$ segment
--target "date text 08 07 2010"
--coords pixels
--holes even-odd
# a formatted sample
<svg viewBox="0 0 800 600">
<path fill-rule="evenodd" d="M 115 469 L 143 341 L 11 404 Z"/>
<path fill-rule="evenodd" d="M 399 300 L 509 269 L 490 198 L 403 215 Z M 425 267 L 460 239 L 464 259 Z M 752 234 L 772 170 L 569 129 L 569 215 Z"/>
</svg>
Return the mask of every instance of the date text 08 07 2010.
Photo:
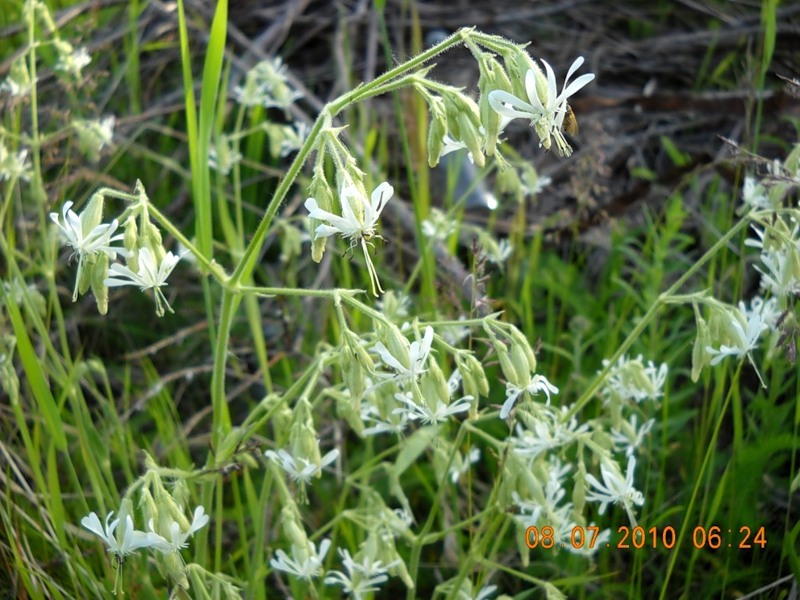
<svg viewBox="0 0 800 600">
<path fill-rule="evenodd" d="M 698 526 L 692 530 L 692 545 L 698 549 L 713 549 L 726 548 L 749 549 L 757 546 L 763 549 L 767 544 L 765 528 L 762 526 L 754 530 L 746 525 L 734 530 L 714 525 L 708 527 Z M 608 548 L 626 549 L 659 548 L 671 549 L 676 545 L 677 539 L 676 530 L 671 526 L 646 528 L 639 526 L 634 527 L 620 526 L 617 530 L 618 537 L 616 541 L 609 539 L 600 541 L 599 545 Z M 554 527 L 548 526 L 538 527 L 533 526 L 526 528 L 526 544 L 530 549 L 540 548 L 544 549 L 563 548 L 568 544 L 574 549 L 595 549 L 600 535 L 600 528 L 596 526 L 576 526 L 572 528 L 569 542 L 560 542 L 556 540 Z"/>
</svg>

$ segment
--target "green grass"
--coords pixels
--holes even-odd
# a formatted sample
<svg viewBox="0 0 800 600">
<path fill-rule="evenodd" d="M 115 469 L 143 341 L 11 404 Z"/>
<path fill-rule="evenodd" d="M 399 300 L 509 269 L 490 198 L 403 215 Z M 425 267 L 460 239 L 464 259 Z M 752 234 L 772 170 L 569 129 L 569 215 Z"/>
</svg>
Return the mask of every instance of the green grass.
<svg viewBox="0 0 800 600">
<path fill-rule="evenodd" d="M 342 587 L 323 583 L 323 575 L 308 583 L 271 567 L 278 550 L 330 546 L 319 573 L 343 570 L 341 550 L 392 566 L 371 597 L 467 598 L 467 590 L 495 584 L 498 592 L 516 598 L 655 598 L 740 597 L 777 582 L 775 598 L 798 576 L 796 490 L 800 398 L 796 366 L 766 335 L 751 357 L 710 366 L 705 347 L 731 343 L 723 329 L 728 309 L 757 291 L 758 252 L 745 244 L 750 220 L 775 227 L 773 213 L 740 215 L 741 168 L 733 183 L 704 167 L 686 171 L 661 208 L 646 208 L 638 225 L 611 221 L 603 250 L 530 230 L 531 205 L 508 198 L 502 207 L 514 251 L 500 267 L 474 255 L 461 209 L 453 206 L 445 219 L 456 227 L 437 245 L 422 232 L 432 210 L 425 93 L 459 99 L 453 89 L 422 83 L 418 75 L 435 53 L 396 63 L 381 14 L 386 70 L 367 85 L 348 90 L 328 105 L 310 130 L 309 141 L 286 157 L 271 151 L 283 125 L 293 125 L 288 111 L 242 106 L 230 100 L 226 21 L 233 6 L 220 2 L 200 41 L 194 15 L 179 1 L 174 63 L 166 63 L 163 83 L 142 80 L 140 68 L 166 48 L 141 44 L 134 28 L 147 3 L 89 13 L 51 32 L 45 8 L 2 16 L 5 24 L 24 23 L 17 34 L 0 40 L 4 56 L 21 55 L 35 80 L 26 99 L 5 99 L 0 139 L 10 154 L 29 149 L 29 179 L 12 175 L 0 182 L 0 590 L 11 598 L 107 598 L 116 589 L 134 598 L 293 598 L 342 596 Z M 118 217 L 126 237 L 117 246 L 190 250 L 162 289 L 175 312 L 156 317 L 151 289 L 105 288 L 103 263 L 82 266 L 91 275 L 71 302 L 79 258 L 60 244 L 49 216 L 70 199 L 79 215 L 99 189 L 105 199 L 102 221 Z M 347 241 L 330 239 L 320 265 L 312 260 L 303 199 L 335 199 L 343 172 L 363 172 L 367 194 L 389 179 L 397 191 L 369 251 L 385 290 L 380 306 L 372 294 L 360 244 L 348 250 Z M 585 558 L 557 548 L 528 548 L 516 518 L 522 498 L 530 504 L 545 497 L 555 455 L 571 469 L 563 478 L 564 498 L 539 504 L 573 503 L 568 519 L 610 530 L 609 547 Z M 657 547 L 616 547 L 633 524 L 626 509 L 612 504 L 602 515 L 586 475 L 601 478 L 601 464 L 618 463 L 624 477 L 627 457 L 612 450 L 611 429 L 635 414 L 639 423 L 656 420 L 638 450 L 634 486 L 644 495 L 634 517 Z M 108 149 L 88 175 L 70 119 L 140 115 L 153 84 L 183 88 L 184 111 L 163 121 L 149 118 L 127 129 L 129 139 Z M 147 530 L 147 520 L 165 538 L 173 520 L 185 533 L 197 505 L 211 517 L 178 554 L 139 549 L 119 562 L 80 521 L 90 513 L 131 515 L 138 530 Z M 364 436 L 360 406 L 372 404 L 385 420 L 404 406 L 385 390 L 408 391 L 420 406 L 442 397 L 451 409 L 460 394 L 480 397 L 437 426 L 409 425 L 403 433 Z M 52 39 L 73 42 L 79 32 L 124 23 L 128 30 L 108 56 L 83 68 L 86 81 L 70 80 L 53 70 L 59 56 Z M 649 360 L 670 370 L 659 397 L 632 403 L 607 390 L 612 367 L 621 356 L 644 356 L 629 369 L 638 383 Z M 382 383 L 380 342 L 395 357 L 423 338 L 427 325 L 434 327 L 433 349 L 423 374 L 410 383 Z M 511 449 L 516 428 L 553 431 L 574 419 L 580 434 L 528 461 Z M 292 481 L 264 452 L 287 449 L 314 462 L 335 448 L 340 454 L 306 486 Z M 559 387 L 548 407 L 540 393 L 518 399 L 509 424 L 499 418 L 507 382 L 535 374 Z M 436 263 L 436 253 L 446 247 L 492 300 L 490 308 L 466 301 L 459 279 Z M 776 40 L 776 5 L 765 1 L 761 21 L 765 40 L 751 80 L 764 87 Z M 463 41 L 474 52 L 508 53 L 503 64 L 510 71 L 518 51 L 502 40 L 471 30 L 445 42 L 443 49 Z M 206 166 L 224 134 L 243 158 L 227 175 Z M 712 70 L 708 56 L 697 84 L 725 87 L 732 84 L 731 56 Z M 677 141 L 663 135 L 660 147 L 677 168 L 692 164 Z M 795 297 L 783 299 L 782 333 L 796 335 Z M 471 447 L 480 449 L 480 459 L 451 481 L 450 467 L 462 465 Z M 389 304 L 403 291 L 409 298 L 408 315 L 393 317 Z M 463 391 L 450 400 L 445 381 L 458 365 Z M 785 169 L 796 178 L 799 150 L 784 146 Z M 702 533 L 721 531 L 720 548 L 696 547 Z M 373 104 L 380 95 L 394 108 L 393 121 Z M 393 511 L 405 509 L 415 517 L 406 527 Z M 349 128 L 333 135 L 324 116 Z M 675 531 L 675 547 L 665 548 L 664 532 Z M 546 512 L 536 525 L 541 531 L 553 517 Z M 761 109 L 751 124 L 758 140 Z M 697 349 L 706 359 L 698 378 Z M 630 25 L 644 38 L 649 28 Z M 408 198 L 407 212 L 393 207 Z"/>
</svg>

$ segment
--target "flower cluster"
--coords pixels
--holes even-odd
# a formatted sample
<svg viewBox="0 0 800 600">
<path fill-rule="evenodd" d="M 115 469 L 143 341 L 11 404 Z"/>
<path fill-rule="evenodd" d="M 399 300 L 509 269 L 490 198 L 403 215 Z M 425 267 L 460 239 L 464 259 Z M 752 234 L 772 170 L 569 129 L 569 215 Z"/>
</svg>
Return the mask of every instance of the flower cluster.
<svg viewBox="0 0 800 600">
<path fill-rule="evenodd" d="M 78 270 L 73 295 L 73 301 L 91 287 L 101 314 L 107 313 L 108 288 L 131 285 L 139 287 L 141 291 L 153 289 L 157 314 L 161 316 L 172 310 L 161 288 L 167 285 L 168 278 L 179 261 L 181 257 L 163 249 L 159 230 L 150 222 L 146 207 L 147 201 L 142 185 L 138 182 L 135 197 L 110 190 L 102 190 L 94 194 L 80 215 L 72 210 L 73 202 L 68 201 L 63 205 L 61 213 L 50 213 L 50 218 L 59 230 L 63 243 L 71 247 L 78 258 Z M 126 197 L 137 201 L 125 219 L 125 233 L 115 234 L 120 224 L 116 218 L 109 223 L 102 223 L 105 194 Z M 110 263 L 116 259 L 118 254 L 126 259 L 126 264 Z M 120 240 L 124 241 L 122 246 L 113 245 Z M 140 222 L 137 226 L 137 215 Z"/>
</svg>

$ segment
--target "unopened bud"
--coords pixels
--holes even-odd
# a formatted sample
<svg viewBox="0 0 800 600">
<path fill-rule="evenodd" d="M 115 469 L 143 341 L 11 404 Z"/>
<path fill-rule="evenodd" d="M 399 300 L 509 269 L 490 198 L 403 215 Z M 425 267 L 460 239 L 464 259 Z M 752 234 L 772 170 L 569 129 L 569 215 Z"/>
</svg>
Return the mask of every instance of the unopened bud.
<svg viewBox="0 0 800 600">
<path fill-rule="evenodd" d="M 87 270 L 91 270 L 91 286 L 96 302 L 98 310 L 101 315 L 106 315 L 108 308 L 108 288 L 104 283 L 107 275 L 109 260 L 108 254 L 100 253 L 93 265 Z"/>
<path fill-rule="evenodd" d="M 430 106 L 431 116 L 431 121 L 428 132 L 428 163 L 430 167 L 435 167 L 439 162 L 444 145 L 444 136 L 448 133 L 447 124 L 447 117 L 443 101 L 438 97 L 432 97 Z"/>
</svg>

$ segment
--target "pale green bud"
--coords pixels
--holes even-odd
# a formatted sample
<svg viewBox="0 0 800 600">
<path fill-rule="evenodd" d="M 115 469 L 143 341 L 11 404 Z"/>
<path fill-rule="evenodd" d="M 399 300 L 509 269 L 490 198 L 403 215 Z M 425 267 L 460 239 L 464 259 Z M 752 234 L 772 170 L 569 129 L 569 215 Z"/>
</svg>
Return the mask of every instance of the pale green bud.
<svg viewBox="0 0 800 600">
<path fill-rule="evenodd" d="M 423 394 L 427 400 L 431 408 L 436 407 L 436 399 L 439 399 L 447 405 L 450 405 L 450 392 L 448 384 L 443 372 L 436 361 L 430 360 L 428 363 L 428 370 L 424 373 L 421 384 L 426 386 L 423 390 Z"/>
<path fill-rule="evenodd" d="M 153 255 L 156 260 L 156 264 L 160 264 L 166 254 L 166 251 L 163 245 L 161 233 L 157 226 L 150 222 L 145 225 L 144 238 L 144 243 L 153 253 Z"/>
<path fill-rule="evenodd" d="M 480 396 L 488 396 L 489 388 L 485 373 L 481 364 L 474 355 L 466 352 L 459 352 L 456 356 L 456 364 L 462 377 L 462 384 L 465 394 L 471 396 L 475 399 L 475 405 L 476 407 Z"/>
<path fill-rule="evenodd" d="M 509 382 L 520 387 L 523 383 L 524 379 L 520 380 L 518 374 L 509 354 L 507 346 L 503 343 L 496 339 L 492 339 L 493 345 L 497 353 L 498 359 L 505 378 Z"/>
<path fill-rule="evenodd" d="M 109 257 L 104 253 L 100 253 L 94 262 L 87 270 L 91 270 L 91 286 L 96 302 L 99 314 L 106 315 L 108 308 L 108 287 L 103 283 L 107 275 L 109 261 Z"/>
<path fill-rule="evenodd" d="M 319 207 L 324 210 L 333 213 L 334 197 L 333 191 L 328 183 L 320 165 L 319 169 L 315 168 L 314 174 L 309 189 L 309 194 L 316 200 Z M 322 259 L 325 249 L 327 237 L 316 237 L 315 230 L 322 222 L 315 219 L 309 219 L 310 233 L 312 240 L 312 258 L 315 262 L 319 263 Z"/>
<path fill-rule="evenodd" d="M 693 382 L 697 382 L 702 371 L 711 361 L 711 357 L 705 349 L 710 343 L 711 340 L 707 323 L 700 314 L 698 307 L 695 304 L 694 309 L 696 321 L 697 333 L 694 343 L 692 353 L 692 367 L 691 378 Z"/>
<path fill-rule="evenodd" d="M 448 131 L 446 111 L 442 99 L 438 97 L 432 97 L 429 106 L 431 113 L 431 121 L 428 132 L 428 163 L 430 167 L 434 167 L 438 165 L 444 145 L 443 140 Z"/>
<path fill-rule="evenodd" d="M 524 355 L 527 362 L 527 367 L 530 372 L 535 373 L 537 368 L 537 361 L 533 350 L 526 336 L 516 327 L 512 327 L 510 331 L 510 337 L 513 345 L 520 348 Z"/>
<path fill-rule="evenodd" d="M 304 529 L 300 526 L 298 516 L 294 505 L 285 505 L 281 512 L 282 528 L 287 538 L 293 546 L 307 548 L 308 544 L 308 539 Z"/>
<path fill-rule="evenodd" d="M 94 193 L 81 213 L 80 218 L 84 233 L 90 231 L 100 224 L 101 224 L 103 218 L 104 204 L 104 196 L 100 193 Z"/>
<path fill-rule="evenodd" d="M 134 253 L 137 249 L 138 239 L 138 228 L 136 219 L 133 215 L 129 215 L 125 221 L 124 226 L 124 230 L 123 245 L 130 253 Z M 130 268 L 134 268 L 129 265 Z"/>
<path fill-rule="evenodd" d="M 73 302 L 77 299 L 78 294 L 82 295 L 86 293 L 92 284 L 93 276 L 93 266 L 96 264 L 98 255 L 87 257 L 82 261 L 79 264 L 78 272 L 76 276 L 76 284 L 75 291 L 73 295 Z"/>
<path fill-rule="evenodd" d="M 483 53 L 478 60 L 480 71 L 478 86 L 481 95 L 479 101 L 480 120 L 485 130 L 485 153 L 490 156 L 494 154 L 500 131 L 500 115 L 489 105 L 488 96 L 491 91 L 499 90 L 512 92 L 512 85 L 503 67 L 493 56 Z"/>
<path fill-rule="evenodd" d="M 301 254 L 302 246 L 302 235 L 299 229 L 287 220 L 282 220 L 280 224 L 283 234 L 281 237 L 281 253 L 279 259 L 281 263 L 285 264 Z"/>
<path fill-rule="evenodd" d="M 411 363 L 410 352 L 410 344 L 407 339 L 396 325 L 390 323 L 384 325 L 380 331 L 380 339 L 392 355 L 405 367 L 410 367 Z"/>
<path fill-rule="evenodd" d="M 479 167 L 485 166 L 485 158 L 483 152 L 483 138 L 480 132 L 480 127 L 479 116 L 477 119 L 466 113 L 463 112 L 458 115 L 459 124 L 459 128 L 461 132 L 461 139 L 464 143 L 471 154 L 476 165 Z"/>
<path fill-rule="evenodd" d="M 529 365 L 526 354 L 519 344 L 512 344 L 510 354 L 512 363 L 517 376 L 516 380 L 519 387 L 523 387 L 531 382 L 531 372 L 528 365 Z"/>
<path fill-rule="evenodd" d="M 139 507 L 142 512 L 144 523 L 148 525 L 151 519 L 154 521 L 154 524 L 159 521 L 159 512 L 157 504 L 150 491 L 147 487 L 143 487 L 140 492 L 139 499 Z"/>
</svg>

